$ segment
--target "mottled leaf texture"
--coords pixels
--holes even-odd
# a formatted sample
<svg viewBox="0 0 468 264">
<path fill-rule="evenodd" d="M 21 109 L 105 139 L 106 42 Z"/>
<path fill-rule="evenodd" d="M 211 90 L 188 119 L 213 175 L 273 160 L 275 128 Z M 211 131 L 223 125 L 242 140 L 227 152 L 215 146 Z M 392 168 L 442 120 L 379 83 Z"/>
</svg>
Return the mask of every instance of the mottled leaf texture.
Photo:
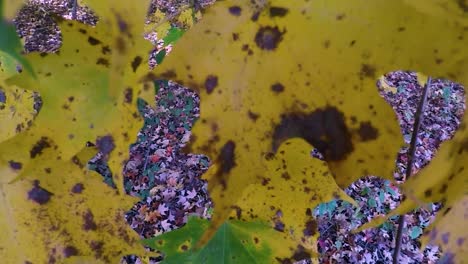
<svg viewBox="0 0 468 264">
<path fill-rule="evenodd" d="M 129 197 L 119 196 L 115 190 L 108 187 L 97 173 L 89 171 L 83 166 L 96 151 L 86 148 L 70 160 L 62 160 L 59 154 L 54 150 L 55 146 L 51 143 L 50 148 L 44 150 L 38 160 L 38 164 L 26 172 L 30 177 L 10 183 L 5 182 L 3 177 L 0 182 L 0 224 L 2 236 L 0 236 L 0 253 L 3 263 L 63 263 L 67 260 L 82 259 L 77 256 L 90 256 L 105 263 L 117 263 L 124 253 L 144 253 L 136 233 L 128 227 L 124 219 L 124 214 L 127 208 L 131 207 L 135 201 Z M 5 170 L 18 170 L 25 169 L 19 161 L 11 160 L 8 168 L 2 168 L 0 172 L 3 176 Z"/>
<path fill-rule="evenodd" d="M 298 260 L 297 255 L 299 251 L 303 257 L 311 258 L 314 253 L 306 250 L 315 249 L 319 234 L 316 220 L 312 215 L 312 209 L 322 203 L 335 199 L 339 199 L 354 203 L 353 199 L 337 186 L 326 163 L 310 156 L 310 145 L 302 139 L 291 139 L 282 144 L 275 155 L 269 155 L 266 159 L 267 169 L 260 178 L 260 183 L 251 185 L 247 187 L 241 199 L 233 208 L 232 216 L 239 220 L 250 221 L 269 221 L 271 226 L 277 231 L 281 233 L 281 238 L 290 245 L 301 241 L 300 245 L 293 246 L 282 252 L 272 252 L 275 258 L 293 262 Z M 267 242 L 274 243 L 278 238 L 271 237 Z"/>
<path fill-rule="evenodd" d="M 151 239 L 144 241 L 144 243 L 152 248 L 160 250 L 165 253 L 164 264 L 182 264 L 195 263 L 216 264 L 221 263 L 225 264 L 262 263 L 275 263 L 282 261 L 271 257 L 277 253 L 281 255 L 289 251 L 288 247 L 295 246 L 281 241 L 281 234 L 275 230 L 271 229 L 269 225 L 261 222 L 251 222 L 247 223 L 242 221 L 232 220 L 225 222 L 217 231 L 213 238 L 207 245 L 200 249 L 196 249 L 196 243 L 209 227 L 210 221 L 197 218 L 190 218 L 187 225 L 178 230 L 172 231 Z"/>
<path fill-rule="evenodd" d="M 63 21 L 59 23 L 63 38 L 63 44 L 59 52 L 51 54 L 29 53 L 24 58 L 33 66 L 34 74 L 24 71 L 0 83 L 4 87 L 8 106 L 25 106 L 24 96 L 14 96 L 15 92 L 20 94 L 20 87 L 40 93 L 43 105 L 31 126 L 14 137 L 2 130 L 0 135 L 4 141 L 0 143 L 0 168 L 1 204 L 0 217 L 3 236 L 0 241 L 1 255 L 7 257 L 6 263 L 53 263 L 54 258 L 60 264 L 65 257 L 83 256 L 106 263 L 117 263 L 120 256 L 131 253 L 145 254 L 138 245 L 136 234 L 124 222 L 123 213 L 130 208 L 135 201 L 124 193 L 121 175 L 122 167 L 128 156 L 128 147 L 143 124 L 136 103 L 138 97 L 154 100 L 154 89 L 149 85 L 145 86 L 140 80 L 147 65 L 147 55 L 152 46 L 142 38 L 144 18 L 149 1 L 140 1 L 141 8 L 123 1 L 108 3 L 112 8 L 110 13 L 97 9 L 101 20 L 95 28 L 70 21 Z M 84 174 L 81 168 L 86 165 L 88 159 L 82 159 L 76 155 L 88 141 L 96 143 L 98 150 L 109 156 L 109 163 L 119 190 L 110 189 L 101 183 L 101 179 L 92 173 Z M 18 122 L 13 118 L 7 122 Z"/>
<path fill-rule="evenodd" d="M 261 183 L 268 164 L 261 161 L 272 152 L 276 151 L 283 141 L 292 137 L 301 137 L 322 152 L 338 185 L 344 188 L 358 178 L 370 174 L 391 179 L 396 155 L 402 141 L 394 114 L 377 94 L 375 84 L 378 77 L 387 72 L 399 69 L 418 71 L 431 76 L 442 76 L 466 84 L 468 79 L 467 49 L 468 39 L 465 27 L 450 17 L 430 15 L 401 0 L 389 1 L 339 0 L 297 1 L 247 1 L 221 1 L 206 12 L 201 22 L 181 38 L 170 57 L 157 69 L 154 77 L 170 79 L 191 87 L 201 95 L 201 117 L 194 127 L 190 152 L 208 153 L 214 164 L 205 176 L 209 181 L 209 189 L 215 204 L 213 226 L 201 242 L 206 242 L 227 217 L 247 186 L 252 183 Z M 310 201 L 297 201 L 293 206 Z"/>
</svg>

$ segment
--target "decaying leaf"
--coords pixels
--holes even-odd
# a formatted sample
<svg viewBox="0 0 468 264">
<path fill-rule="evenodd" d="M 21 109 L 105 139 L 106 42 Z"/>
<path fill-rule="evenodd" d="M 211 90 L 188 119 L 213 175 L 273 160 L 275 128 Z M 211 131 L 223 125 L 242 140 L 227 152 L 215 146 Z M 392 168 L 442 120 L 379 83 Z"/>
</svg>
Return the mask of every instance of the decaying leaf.
<svg viewBox="0 0 468 264">
<path fill-rule="evenodd" d="M 291 139 L 282 144 L 275 155 L 269 155 L 266 159 L 267 169 L 260 177 L 261 183 L 248 186 L 244 192 L 241 201 L 234 206 L 233 217 L 247 221 L 268 221 L 275 230 L 281 233 L 282 240 L 293 246 L 295 241 L 301 241 L 300 245 L 295 245 L 282 252 L 272 252 L 274 257 L 285 260 L 296 261 L 295 255 L 300 252 L 309 258 L 316 254 L 317 240 L 319 235 L 316 220 L 312 214 L 312 209 L 321 203 L 336 199 L 340 199 L 355 204 L 354 200 L 338 187 L 334 180 L 326 163 L 310 156 L 310 145 L 302 139 Z M 267 241 L 275 245 L 277 238 L 272 238 Z"/>
<path fill-rule="evenodd" d="M 16 136 L 0 143 L 0 179 L 2 191 L 1 225 L 9 235 L 2 238 L 1 244 L 9 263 L 29 261 L 50 262 L 54 258 L 60 261 L 68 256 L 89 256 L 107 263 L 116 263 L 121 255 L 132 253 L 144 254 L 138 245 L 136 235 L 124 221 L 123 214 L 135 201 L 126 196 L 123 190 L 123 182 L 120 176 L 123 164 L 128 154 L 128 147 L 143 124 L 136 103 L 138 97 L 154 99 L 154 90 L 140 82 L 138 75 L 145 71 L 150 44 L 142 38 L 143 26 L 139 27 L 134 16 L 144 19 L 145 12 L 128 15 L 128 2 L 112 3 L 112 12 L 100 15 L 102 20 L 95 28 L 70 21 L 62 21 L 60 25 L 64 43 L 59 52 L 53 54 L 31 53 L 24 57 L 33 66 L 34 74 L 25 71 L 8 79 L 4 85 L 11 90 L 15 86 L 39 92 L 44 104 L 30 128 Z M 119 190 L 107 189 L 100 179 L 75 168 L 85 166 L 90 157 L 83 159 L 77 158 L 76 153 L 81 150 L 87 141 L 95 142 L 98 150 L 110 156 L 109 163 Z M 127 14 L 112 21 L 106 16 Z M 75 187 L 84 190 L 80 196 L 74 192 Z M 118 30 L 107 23 L 118 23 Z M 13 102 L 21 105 L 25 102 Z M 145 6 L 146 1 L 140 5 Z"/>
<path fill-rule="evenodd" d="M 2 229 L 2 235 L 0 239 L 0 254 L 4 263 L 64 263 L 65 259 L 81 256 L 90 256 L 105 263 L 118 263 L 123 253 L 134 253 L 145 254 L 141 246 L 137 234 L 129 228 L 124 219 L 124 212 L 132 206 L 135 200 L 129 196 L 121 196 L 113 189 L 102 183 L 101 177 L 92 171 L 88 171 L 84 165 L 97 151 L 87 147 L 70 160 L 63 160 L 58 152 L 54 150 L 55 146 L 51 143 L 50 148 L 44 150 L 35 167 L 27 170 L 28 178 L 9 183 L 2 177 L 0 181 L 0 225 Z M 20 162 L 11 159 L 8 168 L 3 167 L 0 171 L 3 177 L 5 170 L 19 170 L 24 169 Z"/>
</svg>

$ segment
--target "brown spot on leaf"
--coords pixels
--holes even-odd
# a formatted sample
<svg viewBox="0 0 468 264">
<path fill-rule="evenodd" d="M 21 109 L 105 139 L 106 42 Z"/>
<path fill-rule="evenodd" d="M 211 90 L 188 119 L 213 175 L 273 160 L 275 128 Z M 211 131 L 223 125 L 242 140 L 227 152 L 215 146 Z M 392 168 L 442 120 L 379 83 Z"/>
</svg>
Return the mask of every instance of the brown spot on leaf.
<svg viewBox="0 0 468 264">
<path fill-rule="evenodd" d="M 279 7 L 270 7 L 269 12 L 270 13 L 270 17 L 283 17 L 288 13 L 288 9 L 287 8 Z"/>
<path fill-rule="evenodd" d="M 442 234 L 441 238 L 444 244 L 448 244 L 450 236 L 450 235 L 449 233 L 446 233 Z"/>
<path fill-rule="evenodd" d="M 33 188 L 29 191 L 28 192 L 28 199 L 33 201 L 41 205 L 46 204 L 50 199 L 53 194 L 50 192 L 46 190 L 39 185 L 41 183 L 37 180 L 34 180 L 33 184 Z"/>
<path fill-rule="evenodd" d="M 274 229 L 280 232 L 284 232 L 285 226 L 285 225 L 281 220 L 277 219 L 274 222 Z"/>
<path fill-rule="evenodd" d="M 133 89 L 131 87 L 127 87 L 129 88 L 125 89 L 124 94 L 124 102 L 127 103 L 131 103 L 133 99 Z"/>
<path fill-rule="evenodd" d="M 208 75 L 205 80 L 205 84 L 204 85 L 208 94 L 211 94 L 213 91 L 218 85 L 218 77 L 213 75 Z"/>
<path fill-rule="evenodd" d="M 305 225 L 305 229 L 303 231 L 304 236 L 311 236 L 315 235 L 315 234 L 317 230 L 317 223 L 314 219 L 307 221 Z"/>
<path fill-rule="evenodd" d="M 445 183 L 444 182 L 439 190 L 439 193 L 442 194 L 444 194 L 446 191 L 448 187 L 449 186 Z"/>
<path fill-rule="evenodd" d="M 304 139 L 322 153 L 327 161 L 336 161 L 344 159 L 347 155 L 353 151 L 353 147 L 350 134 L 346 126 L 343 113 L 334 107 L 329 106 L 322 109 L 318 109 L 313 112 L 307 114 L 303 113 L 295 112 L 282 115 L 280 124 L 276 125 L 274 132 L 272 143 L 272 148 L 275 152 L 283 141 L 295 137 L 300 137 Z"/>
<path fill-rule="evenodd" d="M 427 198 L 431 196 L 432 194 L 432 190 L 431 189 L 427 189 L 424 193 L 425 197 Z"/>
<path fill-rule="evenodd" d="M 292 257 L 295 261 L 299 261 L 307 259 L 311 259 L 311 255 L 305 250 L 305 248 L 299 245 L 294 254 Z"/>
<path fill-rule="evenodd" d="M 93 46 L 97 45 L 101 43 L 101 41 L 93 37 L 89 36 L 88 39 L 88 43 Z"/>
<path fill-rule="evenodd" d="M 8 162 L 11 169 L 12 168 L 14 170 L 20 170 L 22 167 L 22 163 L 13 161 L 14 160 L 11 160 Z"/>
<path fill-rule="evenodd" d="M 105 45 L 107 46 L 102 47 L 101 52 L 103 53 L 101 54 L 107 55 L 105 54 L 110 54 L 111 50 L 109 46 Z"/>
<path fill-rule="evenodd" d="M 376 70 L 374 66 L 367 64 L 362 64 L 360 74 L 361 78 L 367 77 L 368 78 L 375 79 Z"/>
<path fill-rule="evenodd" d="M 96 145 L 100 152 L 101 152 L 106 155 L 110 153 L 115 147 L 114 141 L 112 136 L 110 135 L 105 135 L 107 136 L 99 137 L 96 141 Z"/>
<path fill-rule="evenodd" d="M 236 211 L 236 217 L 239 221 L 241 218 L 242 214 L 242 210 L 239 206 L 235 205 L 234 205 L 230 207 Z"/>
<path fill-rule="evenodd" d="M 336 17 L 336 20 L 343 20 L 346 16 L 343 12 L 342 14 L 338 14 Z"/>
<path fill-rule="evenodd" d="M 136 56 L 131 63 L 131 65 L 133 72 L 137 72 L 136 71 L 141 63 L 142 61 L 142 57 L 140 56 Z"/>
<path fill-rule="evenodd" d="M 84 189 L 84 185 L 82 183 L 78 183 L 76 184 L 72 187 L 71 192 L 74 193 L 78 194 L 82 192 Z"/>
<path fill-rule="evenodd" d="M 94 216 L 90 210 L 88 209 L 82 216 L 83 220 L 83 224 L 82 226 L 83 230 L 87 231 L 91 230 L 95 230 L 97 229 L 97 225 L 94 220 Z"/>
<path fill-rule="evenodd" d="M 100 258 L 102 255 L 103 251 L 103 247 L 104 243 L 101 241 L 94 241 L 94 240 L 90 242 L 90 248 L 94 251 L 95 255 L 96 258 Z"/>
<path fill-rule="evenodd" d="M 285 32 L 280 32 L 279 28 L 277 26 L 273 27 L 269 26 L 264 26 L 266 27 L 261 27 L 256 34 L 255 39 L 255 41 L 257 45 L 260 49 L 267 50 L 271 51 L 277 48 L 279 43 L 282 41 L 282 36 Z"/>
<path fill-rule="evenodd" d="M 467 11 L 468 13 L 468 2 L 465 0 L 458 0 L 456 1 L 459 7 L 462 11 L 466 13 Z"/>
<path fill-rule="evenodd" d="M 37 156 L 41 155 L 43 150 L 47 148 L 50 148 L 51 146 L 47 137 L 41 137 L 41 138 L 33 147 L 30 151 L 30 156 L 31 158 L 35 158 Z"/>
<path fill-rule="evenodd" d="M 363 142 L 377 139 L 378 135 L 378 130 L 374 127 L 372 125 L 369 121 L 365 122 L 361 122 L 360 125 L 358 132 L 360 137 Z"/>
<path fill-rule="evenodd" d="M 117 39 L 116 46 L 117 50 L 120 54 L 124 54 L 126 50 L 126 43 L 124 39 L 122 38 L 124 37 L 118 37 Z"/>
<path fill-rule="evenodd" d="M 181 246 L 181 250 L 183 251 L 187 251 L 188 250 L 188 246 L 184 244 L 184 245 Z"/>
<path fill-rule="evenodd" d="M 104 58 L 98 58 L 97 62 L 95 63 L 98 65 L 102 65 L 106 67 L 110 67 L 108 66 L 110 65 L 108 60 Z"/>
<path fill-rule="evenodd" d="M 282 172 L 281 178 L 283 178 L 285 180 L 290 180 L 291 178 L 291 177 L 288 172 L 284 172 L 283 174 Z"/>
<path fill-rule="evenodd" d="M 280 93 L 284 91 L 285 88 L 284 87 L 281 83 L 278 82 L 272 85 L 271 86 L 271 90 L 276 93 Z"/>
<path fill-rule="evenodd" d="M 259 117 L 259 114 L 257 114 L 249 110 L 248 112 L 248 116 L 251 120 L 255 122 Z"/>
<path fill-rule="evenodd" d="M 233 41 L 237 41 L 239 38 L 239 34 L 237 33 L 232 33 L 232 35 Z"/>
<path fill-rule="evenodd" d="M 72 256 L 77 256 L 78 254 L 78 250 L 73 246 L 66 246 L 63 250 L 63 254 L 65 258 L 68 258 Z"/>
<path fill-rule="evenodd" d="M 226 181 L 225 176 L 230 173 L 231 170 L 237 165 L 235 161 L 235 149 L 236 145 L 235 145 L 234 141 L 230 140 L 221 148 L 217 161 L 220 165 L 220 166 L 217 172 L 216 171 L 216 176 L 223 187 L 223 189 L 226 189 Z"/>
<path fill-rule="evenodd" d="M 228 8 L 230 14 L 234 15 L 235 16 L 240 16 L 242 11 L 241 7 L 237 6 L 232 6 Z"/>
</svg>

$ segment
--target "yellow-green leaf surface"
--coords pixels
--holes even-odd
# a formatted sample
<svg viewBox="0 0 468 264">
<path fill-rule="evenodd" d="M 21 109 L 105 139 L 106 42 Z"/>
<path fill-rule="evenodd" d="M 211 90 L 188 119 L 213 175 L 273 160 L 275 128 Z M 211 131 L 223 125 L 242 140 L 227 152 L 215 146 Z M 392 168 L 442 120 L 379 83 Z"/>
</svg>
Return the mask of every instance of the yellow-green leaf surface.
<svg viewBox="0 0 468 264">
<path fill-rule="evenodd" d="M 111 59 L 108 89 L 109 96 L 116 100 L 119 111 L 118 121 L 114 120 L 108 131 L 113 131 L 114 139 L 117 138 L 116 147 L 108 162 L 118 188 L 120 192 L 124 193 L 123 184 L 123 180 L 120 175 L 123 165 L 128 157 L 128 147 L 142 126 L 141 119 L 138 115 L 136 104 L 137 97 L 141 98 L 150 103 L 154 101 L 155 96 L 153 86 L 147 83 L 141 82 L 141 78 L 148 70 L 148 57 L 152 47 L 150 43 L 143 38 L 143 27 L 149 4 L 149 0 L 140 1 L 136 3 L 129 1 L 96 1 L 88 0 L 84 3 L 96 12 L 100 19 L 99 23 L 109 31 L 111 36 L 108 40 L 112 50 L 110 55 Z M 134 122 L 137 117 L 138 122 Z"/>
<path fill-rule="evenodd" d="M 0 253 L 3 263 L 63 263 L 68 258 L 82 256 L 90 256 L 105 263 L 117 263 L 124 253 L 135 253 L 144 254 L 144 249 L 140 246 L 138 235 L 129 228 L 124 219 L 124 213 L 136 201 L 132 198 L 119 196 L 115 190 L 110 188 L 103 183 L 101 177 L 96 173 L 87 171 L 84 165 L 97 150 L 85 149 L 70 160 L 62 160 L 60 156 L 54 149 L 54 145 L 49 146 L 38 159 L 38 165 L 26 171 L 31 177 L 11 183 L 5 182 L 3 178 L 0 179 L 0 225 L 2 232 L 0 239 Z M 1 175 L 7 170 L 18 170 L 23 169 L 21 163 L 11 160 L 8 168 L 1 168 Z"/>
<path fill-rule="evenodd" d="M 1 2 L 0 0 L 0 5 L 2 5 L 0 9 L 1 12 L 3 7 L 3 15 L 6 19 L 11 20 L 15 17 L 18 11 L 21 7 L 21 6 L 25 4 L 25 1 L 23 0 L 2 0 Z"/>
<path fill-rule="evenodd" d="M 106 263 L 116 263 L 120 255 L 127 253 L 143 254 L 135 243 L 135 233 L 124 223 L 123 214 L 135 201 L 124 195 L 121 172 L 125 160 L 128 156 L 128 147 L 143 124 L 135 103 L 138 96 L 154 99 L 151 87 L 139 82 L 138 73 L 146 70 L 145 60 L 150 44 L 137 31 L 136 20 L 131 15 L 119 19 L 120 31 L 115 31 L 112 25 L 106 24 L 105 14 L 96 28 L 69 21 L 60 23 L 63 39 L 63 45 L 57 54 L 42 54 L 32 53 L 25 56 L 33 67 L 36 79 L 24 72 L 7 80 L 8 89 L 13 89 L 14 85 L 39 92 L 43 102 L 43 106 L 30 129 L 0 144 L 0 169 L 2 193 L 1 227 L 10 235 L 2 239 L 2 247 L 6 248 L 12 263 L 23 263 L 27 256 L 32 262 L 47 263 L 46 257 L 55 253 L 58 259 L 70 254 L 62 251 L 71 242 L 73 254 L 90 256 Z M 81 149 L 87 141 L 96 142 L 100 151 L 109 156 L 109 163 L 119 190 L 107 190 L 98 177 L 91 179 L 81 171 L 73 171 L 66 166 L 73 166 L 69 161 Z M 28 191 L 44 190 L 39 193 L 52 193 L 50 201 L 38 209 L 28 204 Z M 91 231 L 83 235 L 83 220 L 92 213 L 95 225 L 91 224 Z M 71 185 L 81 182 L 86 189 L 81 197 L 70 192 Z M 129 6 L 125 2 L 113 3 L 113 9 L 117 14 Z M 146 12 L 133 14 L 143 20 Z M 79 164 L 84 165 L 88 159 L 81 159 Z M 16 245 L 15 251 L 5 245 Z"/>
<path fill-rule="evenodd" d="M 0 92 L 6 99 L 5 103 L 0 102 L 0 142 L 4 141 L 27 129 L 34 117 L 35 111 L 33 108 L 34 98 L 33 92 L 12 86 L 3 86 L 0 81 Z"/>
<path fill-rule="evenodd" d="M 241 200 L 235 207 L 234 216 L 240 219 L 250 221 L 258 220 L 269 221 L 274 229 L 281 232 L 283 240 L 279 240 L 275 237 L 267 238 L 268 244 L 273 245 L 287 243 L 295 246 L 289 247 L 285 250 L 272 252 L 272 256 L 276 258 L 294 260 L 294 256 L 299 250 L 308 255 L 316 252 L 318 235 L 317 223 L 312 214 L 312 209 L 324 202 L 328 202 L 333 199 L 342 199 L 354 204 L 354 200 L 338 187 L 331 174 L 326 163 L 310 156 L 310 145 L 302 139 L 290 139 L 280 146 L 276 155 L 267 157 L 267 171 L 262 175 L 260 184 L 254 184 L 247 187 Z M 297 241 L 302 241 L 298 246 Z"/>
<path fill-rule="evenodd" d="M 463 26 L 447 18 L 427 15 L 401 0 L 389 1 L 367 1 L 363 0 L 343 1 L 291 1 L 271 0 L 251 5 L 251 1 L 225 1 L 217 3 L 205 13 L 201 22 L 183 36 L 172 54 L 156 71 L 157 77 L 175 80 L 198 91 L 201 96 L 201 118 L 193 128 L 194 140 L 191 145 L 191 152 L 201 152 L 209 155 L 215 164 L 206 175 L 215 205 L 214 228 L 222 223 L 248 184 L 258 183 L 266 168 L 263 158 L 278 148 L 282 141 L 291 137 L 302 137 L 319 149 L 324 155 L 339 186 L 345 187 L 358 178 L 370 174 L 392 179 L 395 156 L 402 143 L 397 122 L 391 109 L 378 95 L 375 85 L 378 77 L 387 72 L 399 69 L 414 70 L 432 76 L 445 76 L 467 84 L 467 36 Z"/>
</svg>

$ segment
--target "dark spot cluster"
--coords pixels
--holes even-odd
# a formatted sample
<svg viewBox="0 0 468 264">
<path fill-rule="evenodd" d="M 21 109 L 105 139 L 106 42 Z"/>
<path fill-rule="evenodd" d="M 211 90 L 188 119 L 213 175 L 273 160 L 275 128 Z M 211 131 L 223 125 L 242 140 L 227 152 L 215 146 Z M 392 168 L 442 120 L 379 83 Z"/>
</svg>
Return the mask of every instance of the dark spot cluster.
<svg viewBox="0 0 468 264">
<path fill-rule="evenodd" d="M 329 106 L 322 109 L 318 109 L 308 114 L 304 113 L 294 112 L 282 115 L 281 123 L 274 127 L 274 133 L 272 143 L 272 147 L 275 152 L 283 141 L 290 138 L 299 137 L 304 139 L 322 153 L 327 161 L 337 161 L 345 159 L 347 155 L 353 151 L 353 145 L 351 139 L 351 135 L 344 121 L 344 114 L 334 107 Z"/>
<path fill-rule="evenodd" d="M 98 58 L 96 62 L 97 65 L 102 65 L 106 67 L 109 67 L 110 65 L 109 61 L 107 59 L 103 58 Z"/>
<path fill-rule="evenodd" d="M 283 33 L 284 35 L 285 31 L 281 32 L 277 26 L 273 27 L 269 26 L 263 26 L 265 27 L 260 27 L 260 28 L 256 34 L 255 39 L 256 44 L 260 49 L 264 50 L 271 51 L 276 49 L 283 38 Z"/>
<path fill-rule="evenodd" d="M 32 148 L 30 151 L 30 157 L 33 158 L 37 157 L 37 156 L 41 155 L 43 150 L 51 147 L 51 143 L 50 145 L 49 140 L 47 137 L 42 137 Z"/>
<path fill-rule="evenodd" d="M 33 201 L 41 205 L 43 205 L 47 203 L 50 199 L 53 194 L 40 186 L 40 182 L 37 180 L 36 179 L 33 183 L 33 187 L 32 189 L 28 191 L 28 199 Z"/>
</svg>

